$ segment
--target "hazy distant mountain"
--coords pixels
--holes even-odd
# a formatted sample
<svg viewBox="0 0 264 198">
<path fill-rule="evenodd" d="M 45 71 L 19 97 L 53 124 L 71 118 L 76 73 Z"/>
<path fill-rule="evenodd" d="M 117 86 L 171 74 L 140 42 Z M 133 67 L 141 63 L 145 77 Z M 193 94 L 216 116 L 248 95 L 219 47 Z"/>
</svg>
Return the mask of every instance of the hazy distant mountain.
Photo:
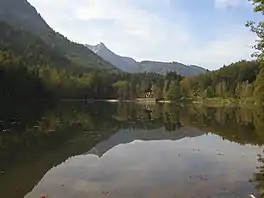
<svg viewBox="0 0 264 198">
<path fill-rule="evenodd" d="M 94 46 L 88 45 L 85 46 L 87 47 L 105 60 L 109 62 L 115 66 L 119 69 L 123 71 L 132 73 L 139 72 L 140 70 L 138 63 L 133 59 L 128 57 L 123 57 L 116 54 L 111 51 L 102 43 L 99 44 Z"/>
<path fill-rule="evenodd" d="M 188 66 L 181 63 L 175 62 L 164 62 L 146 61 L 138 62 L 131 58 L 127 57 L 123 57 L 114 53 L 105 46 L 105 44 L 101 43 L 99 44 L 94 46 L 88 45 L 86 45 L 87 47 L 100 56 L 105 60 L 109 62 L 121 70 L 124 71 L 132 73 L 149 72 L 157 73 L 161 74 L 165 74 L 171 71 L 174 71 L 181 75 L 186 76 L 201 74 L 206 72 L 206 69 L 203 68 L 198 66 L 192 65 Z"/>
<path fill-rule="evenodd" d="M 72 63 L 76 66 L 86 67 L 95 69 L 110 70 L 110 71 L 117 70 L 113 65 L 103 59 L 83 45 L 75 43 L 70 41 L 62 35 L 52 29 L 44 20 L 34 7 L 26 0 L 0 0 L 0 21 L 4 21 L 11 25 L 21 29 L 37 36 L 43 40 L 48 45 L 55 50 L 61 51 L 65 58 L 69 59 Z"/>
<path fill-rule="evenodd" d="M 172 71 L 177 72 L 177 73 L 182 75 L 183 76 L 188 76 L 200 74 L 206 72 L 206 69 L 203 68 L 198 66 L 188 66 L 181 63 L 175 62 L 163 62 L 147 61 L 143 61 L 138 64 L 141 66 L 143 72 L 152 72 L 161 74 L 165 74 Z"/>
</svg>

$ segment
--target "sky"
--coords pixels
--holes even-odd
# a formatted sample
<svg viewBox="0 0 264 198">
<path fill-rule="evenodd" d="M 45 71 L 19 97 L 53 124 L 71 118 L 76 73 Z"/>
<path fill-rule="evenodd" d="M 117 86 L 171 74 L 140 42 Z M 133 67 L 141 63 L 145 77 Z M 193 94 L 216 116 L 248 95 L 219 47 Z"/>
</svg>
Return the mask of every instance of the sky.
<svg viewBox="0 0 264 198">
<path fill-rule="evenodd" d="M 103 42 L 111 50 L 119 55 L 132 57 L 138 61 L 144 60 L 167 61 L 175 61 L 187 64 L 193 64 L 202 66 L 208 69 L 216 69 L 224 65 L 243 59 L 251 59 L 252 49 L 256 37 L 245 25 L 246 21 L 251 20 L 259 20 L 261 16 L 253 12 L 253 7 L 248 0 L 77 0 L 29 0 L 51 27 L 73 41 L 80 43 L 93 45 Z"/>
</svg>

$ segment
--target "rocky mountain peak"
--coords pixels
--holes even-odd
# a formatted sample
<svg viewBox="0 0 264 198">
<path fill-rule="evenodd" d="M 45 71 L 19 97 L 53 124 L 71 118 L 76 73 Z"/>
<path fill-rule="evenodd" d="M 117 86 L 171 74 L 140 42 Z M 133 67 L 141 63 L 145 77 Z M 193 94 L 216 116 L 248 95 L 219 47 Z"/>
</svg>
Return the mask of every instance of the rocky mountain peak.
<svg viewBox="0 0 264 198">
<path fill-rule="evenodd" d="M 146 61 L 138 62 L 132 58 L 128 57 L 124 57 L 117 54 L 116 54 L 109 49 L 107 48 L 105 44 L 101 42 L 101 43 L 98 44 L 93 46 L 91 45 L 85 45 L 95 53 L 100 56 L 105 60 L 109 62 L 113 65 L 117 67 L 119 69 L 126 72 L 135 73 L 147 72 L 152 73 L 165 74 L 169 72 L 176 72 L 181 75 L 186 76 L 194 75 L 204 73 L 207 71 L 204 68 L 196 66 L 188 66 L 184 64 L 175 61 L 171 62 L 170 62 Z"/>
</svg>

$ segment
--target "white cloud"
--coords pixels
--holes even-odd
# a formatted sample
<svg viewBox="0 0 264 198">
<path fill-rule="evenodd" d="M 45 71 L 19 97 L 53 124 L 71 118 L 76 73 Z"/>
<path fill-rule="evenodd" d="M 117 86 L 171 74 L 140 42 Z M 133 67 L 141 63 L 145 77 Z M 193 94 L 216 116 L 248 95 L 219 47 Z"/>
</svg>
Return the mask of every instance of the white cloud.
<svg viewBox="0 0 264 198">
<path fill-rule="evenodd" d="M 219 8 L 226 8 L 231 7 L 244 6 L 249 5 L 249 1 L 247 0 L 214 0 L 215 4 L 216 7 Z"/>
<path fill-rule="evenodd" d="M 163 13 L 162 15 L 139 6 L 135 0 L 78 0 L 78 2 L 74 0 L 29 0 L 39 11 L 43 17 L 55 30 L 60 32 L 72 40 L 86 44 L 96 44 L 102 41 L 112 50 L 119 54 L 136 58 L 138 60 L 143 60 L 148 59 L 166 61 L 181 61 L 188 64 L 198 64 L 212 69 L 220 66 L 224 64 L 244 58 L 249 58 L 252 50 L 248 45 L 254 41 L 254 36 L 245 28 L 243 24 L 239 27 L 235 27 L 229 26 L 219 32 L 221 36 L 209 41 L 201 42 L 197 38 L 196 32 L 192 32 L 190 28 L 191 21 L 188 15 L 179 7 L 171 9 L 171 0 L 166 0 L 166 4 L 159 0 L 148 0 L 144 1 L 144 5 L 150 7 L 154 5 Z M 216 5 L 221 6 L 235 6 L 248 0 L 215 0 Z M 173 13 L 173 19 L 166 17 L 166 13 Z"/>
<path fill-rule="evenodd" d="M 151 42 L 164 38 L 159 34 L 163 31 L 159 31 L 166 27 L 166 24 L 171 25 L 171 29 L 181 32 L 179 40 L 185 39 L 186 31 L 183 26 L 177 26 L 174 24 L 167 24 L 167 21 L 160 18 L 155 15 L 144 10 L 138 8 L 133 5 L 132 1 L 116 0 L 97 0 L 95 1 L 88 1 L 80 8 L 75 10 L 75 16 L 79 19 L 88 21 L 91 20 L 112 20 L 118 28 L 117 31 L 123 31 L 123 33 L 130 35 L 132 38 L 135 37 L 139 38 L 143 42 Z"/>
</svg>

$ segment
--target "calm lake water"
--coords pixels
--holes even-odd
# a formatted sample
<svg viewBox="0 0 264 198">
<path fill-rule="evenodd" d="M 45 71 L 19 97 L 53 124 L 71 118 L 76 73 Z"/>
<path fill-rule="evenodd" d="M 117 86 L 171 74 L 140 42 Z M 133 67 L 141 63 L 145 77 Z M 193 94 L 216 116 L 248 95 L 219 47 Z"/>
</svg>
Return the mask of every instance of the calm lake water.
<svg viewBox="0 0 264 198">
<path fill-rule="evenodd" d="M 2 109 L 0 116 L 0 197 L 7 198 L 38 198 L 45 194 L 50 198 L 174 198 L 247 197 L 252 193 L 258 197 L 263 196 L 264 182 L 264 155 L 263 151 L 264 137 L 264 108 L 225 107 L 219 108 L 210 108 L 191 106 L 185 107 L 171 104 L 161 105 L 141 105 L 133 103 L 114 104 L 106 103 L 63 103 L 52 108 L 42 107 Z"/>
</svg>

